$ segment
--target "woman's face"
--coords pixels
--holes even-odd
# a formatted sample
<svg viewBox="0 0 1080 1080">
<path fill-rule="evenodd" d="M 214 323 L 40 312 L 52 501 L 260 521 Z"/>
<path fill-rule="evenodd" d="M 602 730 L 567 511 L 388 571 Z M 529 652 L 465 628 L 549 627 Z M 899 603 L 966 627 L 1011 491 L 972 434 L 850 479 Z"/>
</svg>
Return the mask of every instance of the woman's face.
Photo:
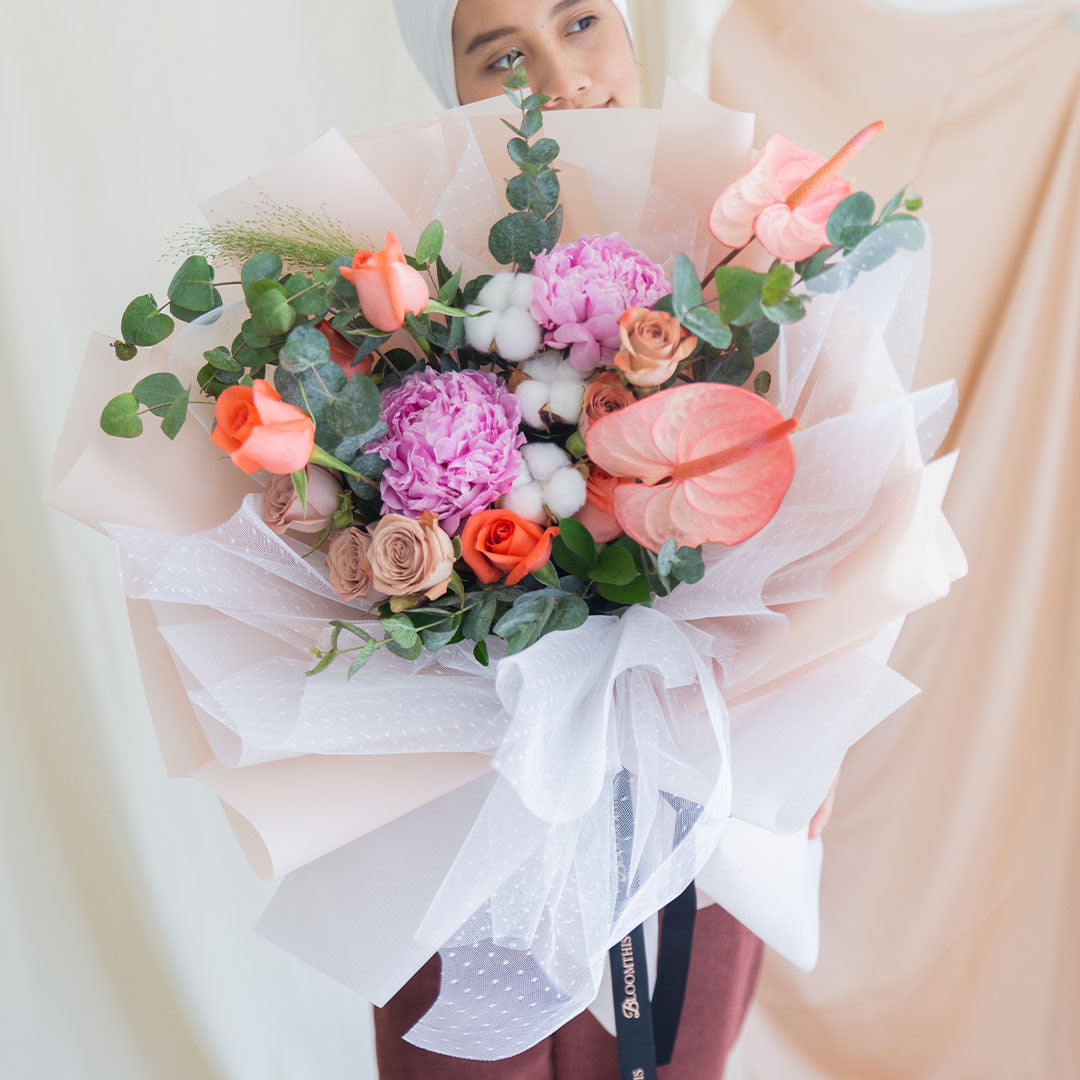
<svg viewBox="0 0 1080 1080">
<path fill-rule="evenodd" d="M 608 0 L 460 0 L 452 26 L 456 84 L 462 104 L 501 95 L 503 79 L 518 56 L 523 59 L 532 90 L 552 98 L 548 108 L 635 107 L 640 103 L 639 77 L 630 39 L 621 14 Z"/>
</svg>

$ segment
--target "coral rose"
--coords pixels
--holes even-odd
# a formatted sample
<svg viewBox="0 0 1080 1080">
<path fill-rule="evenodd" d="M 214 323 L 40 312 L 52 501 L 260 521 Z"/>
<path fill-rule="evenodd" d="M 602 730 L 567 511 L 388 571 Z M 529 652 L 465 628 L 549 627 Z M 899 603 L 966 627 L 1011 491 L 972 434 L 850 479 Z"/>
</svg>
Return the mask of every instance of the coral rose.
<svg viewBox="0 0 1080 1080">
<path fill-rule="evenodd" d="M 580 433 L 584 435 L 590 424 L 604 416 L 633 404 L 636 400 L 634 394 L 624 386 L 618 374 L 611 371 L 605 371 L 586 387 L 583 408 L 579 426 Z"/>
<path fill-rule="evenodd" d="M 329 322 L 322 320 L 315 327 L 328 341 L 330 348 L 330 357 L 345 374 L 347 379 L 351 379 L 355 373 L 370 374 L 373 359 L 370 355 L 354 365 L 354 361 L 358 348 L 340 333 L 333 328 Z"/>
<path fill-rule="evenodd" d="M 310 416 L 297 407 L 282 401 L 276 389 L 266 380 L 256 379 L 251 387 L 239 385 L 226 388 L 216 402 L 216 426 L 210 437 L 213 443 L 230 455 L 235 464 L 250 475 L 261 469 L 274 474 L 290 474 L 305 469 L 314 448 L 315 424 Z"/>
<path fill-rule="evenodd" d="M 374 588 L 390 596 L 422 596 L 431 601 L 445 594 L 452 573 L 455 555 L 452 540 L 440 527 L 435 514 L 424 510 L 416 520 L 396 514 L 385 515 L 372 530 L 368 561 Z"/>
<path fill-rule="evenodd" d="M 557 526 L 544 529 L 512 512 L 499 508 L 472 515 L 467 521 L 461 537 L 463 558 L 482 583 L 491 584 L 506 576 L 506 585 L 516 585 L 528 574 L 542 568 L 550 559 L 553 537 L 559 533 Z"/>
<path fill-rule="evenodd" d="M 404 326 L 406 314 L 420 315 L 425 309 L 430 299 L 427 281 L 420 273 L 407 264 L 399 240 L 392 232 L 387 232 L 385 249 L 378 252 L 363 250 L 356 254 L 351 268 L 342 267 L 340 272 L 357 290 L 360 306 L 366 319 L 376 328 L 385 331 L 396 331 Z"/>
<path fill-rule="evenodd" d="M 607 543 L 625 534 L 614 515 L 614 492 L 620 481 L 597 466 L 592 465 L 587 482 L 587 500 L 584 506 L 573 516 L 584 525 L 597 542 Z"/>
<path fill-rule="evenodd" d="M 679 364 L 697 348 L 698 339 L 685 330 L 675 317 L 665 312 L 636 307 L 626 310 L 619 319 L 619 329 L 622 347 L 615 357 L 615 364 L 633 385 L 641 387 L 657 387 L 668 381 L 675 373 Z"/>
<path fill-rule="evenodd" d="M 332 473 L 318 466 L 308 465 L 306 472 L 307 479 L 306 508 L 302 506 L 291 475 L 277 475 L 272 478 L 264 492 L 263 518 L 270 529 L 280 535 L 287 530 L 302 534 L 318 534 L 329 525 L 340 505 L 342 486 Z"/>
<path fill-rule="evenodd" d="M 330 571 L 331 584 L 343 602 L 350 602 L 366 595 L 371 587 L 372 577 L 368 561 L 368 554 L 372 540 L 368 533 L 356 527 L 351 527 L 336 534 L 331 541 L 326 560 L 326 565 Z"/>
</svg>

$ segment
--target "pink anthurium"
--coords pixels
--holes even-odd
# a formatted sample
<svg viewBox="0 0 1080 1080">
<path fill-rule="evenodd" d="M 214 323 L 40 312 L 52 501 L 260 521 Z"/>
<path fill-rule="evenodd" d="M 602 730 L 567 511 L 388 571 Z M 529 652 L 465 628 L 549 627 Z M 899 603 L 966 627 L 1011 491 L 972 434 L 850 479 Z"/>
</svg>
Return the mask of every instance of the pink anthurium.
<svg viewBox="0 0 1080 1080">
<path fill-rule="evenodd" d="M 864 128 L 827 161 L 780 134 L 772 136 L 749 171 L 726 188 L 715 203 L 709 218 L 709 230 L 724 245 L 736 249 L 745 247 L 755 235 L 767 251 L 786 262 L 808 258 L 827 245 L 826 226 L 833 209 L 854 191 L 851 184 L 837 174 L 885 125 L 879 121 Z"/>
<path fill-rule="evenodd" d="M 738 544 L 758 532 L 773 518 L 792 482 L 796 459 L 789 437 L 798 420 L 787 419 L 761 395 L 733 386 L 701 383 L 665 390 L 593 422 L 585 435 L 590 461 L 621 481 L 613 493 L 614 516 L 628 536 L 656 553 L 670 537 L 683 546 L 695 547 L 703 543 Z"/>
</svg>

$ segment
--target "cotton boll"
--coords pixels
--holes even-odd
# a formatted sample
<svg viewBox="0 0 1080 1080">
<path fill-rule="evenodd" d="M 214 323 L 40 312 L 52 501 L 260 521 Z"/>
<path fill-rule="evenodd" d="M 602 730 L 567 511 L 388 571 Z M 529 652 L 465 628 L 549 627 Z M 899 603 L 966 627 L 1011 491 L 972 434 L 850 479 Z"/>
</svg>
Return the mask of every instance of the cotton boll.
<svg viewBox="0 0 1080 1080">
<path fill-rule="evenodd" d="M 548 405 L 548 411 L 557 416 L 569 424 L 578 424 L 582 413 L 585 388 L 584 382 L 579 381 L 557 381 L 549 386 Z"/>
<path fill-rule="evenodd" d="M 532 303 L 534 291 L 534 275 L 521 273 L 516 276 L 510 296 L 509 304 L 515 307 L 529 309 Z"/>
<path fill-rule="evenodd" d="M 511 307 L 501 313 L 497 321 L 494 338 L 495 342 L 495 351 L 503 358 L 512 362 L 524 361 L 533 355 L 541 345 L 542 333 L 539 325 L 528 310 L 520 307 Z"/>
<path fill-rule="evenodd" d="M 465 334 L 467 343 L 475 350 L 485 353 L 489 352 L 494 341 L 500 315 L 494 311 L 487 314 L 465 319 Z M 469 305 L 466 309 L 470 314 L 486 310 L 483 305 Z"/>
<path fill-rule="evenodd" d="M 544 507 L 542 488 L 538 483 L 530 482 L 519 487 L 515 487 L 500 500 L 501 507 L 527 520 L 537 524 L 546 524 L 548 516 Z"/>
<path fill-rule="evenodd" d="M 509 272 L 503 272 L 495 275 L 485 285 L 478 295 L 477 300 L 479 304 L 494 311 L 502 312 L 514 303 L 513 298 L 517 276 Z M 530 282 L 529 296 L 531 300 L 532 290 Z"/>
<path fill-rule="evenodd" d="M 541 483 L 547 482 L 557 470 L 567 467 L 571 464 L 571 459 L 565 451 L 553 443 L 531 443 L 522 448 L 521 453 L 533 477 Z"/>
<path fill-rule="evenodd" d="M 522 458 L 519 471 L 517 476 L 513 483 L 512 488 L 517 488 L 534 482 L 534 478 L 531 473 L 526 462 Z"/>
<path fill-rule="evenodd" d="M 530 380 L 525 380 L 515 388 L 514 393 L 520 404 L 524 421 L 531 427 L 538 430 L 545 430 L 546 426 L 539 413 L 548 403 L 550 389 L 547 383 Z"/>
<path fill-rule="evenodd" d="M 543 502 L 552 515 L 558 518 L 570 517 L 584 506 L 587 498 L 587 487 L 585 477 L 575 468 L 560 468 L 552 475 L 544 487 Z"/>
<path fill-rule="evenodd" d="M 546 350 L 523 363 L 521 370 L 532 379 L 546 383 L 552 382 L 559 378 L 564 362 L 560 353 L 555 350 Z"/>
</svg>

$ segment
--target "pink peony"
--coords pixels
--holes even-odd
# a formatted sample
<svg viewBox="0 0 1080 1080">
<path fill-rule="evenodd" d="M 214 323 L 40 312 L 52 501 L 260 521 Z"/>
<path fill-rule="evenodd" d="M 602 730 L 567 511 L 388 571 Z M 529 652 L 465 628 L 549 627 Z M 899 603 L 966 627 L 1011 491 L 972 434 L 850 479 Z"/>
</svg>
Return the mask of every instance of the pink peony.
<svg viewBox="0 0 1080 1080">
<path fill-rule="evenodd" d="M 521 411 L 516 398 L 494 374 L 477 371 L 439 373 L 429 368 L 414 375 L 383 395 L 383 418 L 389 426 L 390 433 L 371 447 L 389 463 L 382 479 L 383 512 L 418 518 L 424 510 L 434 513 L 448 533 L 456 532 L 462 519 L 491 505 L 511 489 L 523 462 L 519 451 L 526 438 L 519 430 Z"/>
<path fill-rule="evenodd" d="M 618 319 L 629 307 L 648 307 L 672 291 L 662 269 L 617 237 L 586 236 L 572 243 L 561 244 L 536 258 L 534 269 L 532 314 L 547 331 L 545 343 L 549 348 L 570 349 L 569 359 L 578 370 L 588 371 L 603 363 L 610 363 L 621 344 Z"/>
<path fill-rule="evenodd" d="M 884 125 L 879 122 L 866 127 L 828 161 L 779 134 L 772 136 L 749 171 L 726 188 L 715 204 L 709 218 L 709 230 L 724 245 L 735 249 L 745 247 L 755 235 L 769 254 L 786 261 L 797 261 L 809 257 L 828 244 L 826 226 L 833 209 L 853 191 L 851 184 L 836 174 Z"/>
</svg>

